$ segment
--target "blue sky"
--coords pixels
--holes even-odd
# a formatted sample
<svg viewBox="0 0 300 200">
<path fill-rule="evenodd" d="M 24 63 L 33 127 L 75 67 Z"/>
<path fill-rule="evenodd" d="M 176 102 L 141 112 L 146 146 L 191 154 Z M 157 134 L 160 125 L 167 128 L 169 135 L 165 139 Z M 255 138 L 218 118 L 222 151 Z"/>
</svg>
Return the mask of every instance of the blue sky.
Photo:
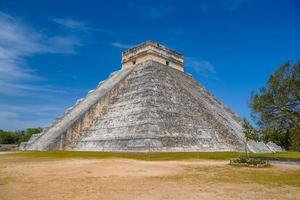
<svg viewBox="0 0 300 200">
<path fill-rule="evenodd" d="M 66 108 L 72 106 L 78 98 L 84 97 L 88 91 L 94 88 L 99 81 L 106 79 L 111 72 L 120 69 L 121 52 L 131 46 L 146 40 L 154 40 L 180 52 L 185 55 L 185 68 L 186 72 L 192 73 L 195 79 L 226 104 L 240 116 L 250 118 L 247 103 L 251 91 L 255 91 L 267 81 L 269 75 L 281 64 L 289 60 L 293 62 L 300 58 L 300 1 L 294 0 L 227 0 L 143 1 L 113 1 L 58 1 L 54 0 L 32 1 L 0 0 L 0 129 L 14 130 L 47 125 L 56 117 L 62 114 Z"/>
</svg>

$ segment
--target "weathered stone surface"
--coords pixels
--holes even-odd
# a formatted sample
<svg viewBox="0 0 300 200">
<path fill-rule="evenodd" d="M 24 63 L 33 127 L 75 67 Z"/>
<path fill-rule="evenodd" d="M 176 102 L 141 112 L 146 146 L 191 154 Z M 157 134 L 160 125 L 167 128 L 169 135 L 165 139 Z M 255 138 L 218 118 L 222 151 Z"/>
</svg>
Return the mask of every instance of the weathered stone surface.
<svg viewBox="0 0 300 200">
<path fill-rule="evenodd" d="M 0 152 L 3 151 L 13 151 L 18 150 L 18 145 L 14 144 L 0 144 Z"/>
<path fill-rule="evenodd" d="M 75 150 L 116 151 L 228 151 L 232 150 L 239 151 L 243 150 L 243 146 L 240 122 L 236 116 L 227 108 L 206 91 L 187 75 L 177 70 L 155 62 L 148 61 L 143 65 L 137 66 L 119 87 L 118 95 L 112 101 L 106 110 L 93 124 L 71 148 Z"/>
<path fill-rule="evenodd" d="M 250 152 L 257 153 L 267 152 L 271 153 L 272 152 L 269 148 L 265 143 L 251 140 L 251 141 L 248 142 L 248 148 Z"/>
<path fill-rule="evenodd" d="M 269 149 L 273 152 L 280 152 L 284 151 L 284 149 L 272 142 L 269 142 L 265 145 L 267 145 Z"/>
<path fill-rule="evenodd" d="M 242 120 L 238 117 L 226 106 L 193 80 L 191 75 L 186 74 L 181 70 L 152 60 L 148 60 L 131 66 L 125 67 L 121 70 L 112 73 L 106 81 L 101 81 L 95 89 L 88 92 L 86 98 L 78 100 L 74 106 L 66 110 L 64 116 L 55 119 L 53 123 L 39 134 L 33 135 L 27 143 L 22 143 L 20 150 L 53 150 L 108 151 L 150 151 L 154 152 L 165 151 L 244 151 L 244 137 L 241 124 Z M 267 152 L 282 151 L 277 145 L 271 143 L 267 145 L 261 142 L 250 141 L 247 146 L 251 152 Z"/>
<path fill-rule="evenodd" d="M 118 72 L 113 75 L 106 81 L 99 86 L 95 91 L 88 93 L 87 97 L 79 102 L 77 102 L 73 109 L 68 109 L 67 113 L 63 117 L 55 119 L 52 125 L 43 130 L 43 132 L 39 134 L 33 135 L 27 143 L 21 147 L 27 150 L 53 150 L 58 149 L 62 150 L 67 148 L 66 146 L 71 143 L 78 138 L 83 131 L 92 124 L 94 119 L 100 114 L 101 110 L 98 106 L 98 109 L 94 109 L 100 101 L 104 99 L 117 85 L 121 83 L 124 78 L 132 71 L 132 67 Z"/>
</svg>

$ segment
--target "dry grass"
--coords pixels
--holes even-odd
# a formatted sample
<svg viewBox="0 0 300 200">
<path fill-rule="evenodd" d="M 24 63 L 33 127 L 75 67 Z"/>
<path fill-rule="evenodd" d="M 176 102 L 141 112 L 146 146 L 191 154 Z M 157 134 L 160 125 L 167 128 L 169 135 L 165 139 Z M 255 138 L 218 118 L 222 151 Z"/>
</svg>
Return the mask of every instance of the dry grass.
<svg viewBox="0 0 300 200">
<path fill-rule="evenodd" d="M 199 180 L 203 181 L 204 180 L 209 181 L 213 180 L 217 182 L 232 183 L 243 184 L 254 183 L 261 184 L 269 186 L 281 186 L 285 185 L 297 187 L 300 187 L 300 166 L 287 168 L 275 166 L 266 168 L 253 168 L 237 167 L 226 165 L 223 166 L 218 166 L 210 167 L 212 166 L 200 167 L 191 167 L 187 168 L 184 172 L 179 174 L 161 177 L 157 177 L 164 180 L 177 180 L 175 181 L 191 180 L 195 182 Z"/>
<path fill-rule="evenodd" d="M 269 168 L 257 169 L 229 166 L 226 159 L 233 155 L 214 153 L 214 156 L 206 154 L 199 155 L 195 154 L 173 154 L 158 154 L 155 162 L 149 162 L 144 154 L 138 154 L 139 159 L 123 159 L 126 154 L 122 154 L 122 158 L 110 158 L 111 154 L 104 154 L 75 153 L 74 157 L 64 153 L 40 153 L 32 152 L 30 153 L 4 154 L 0 155 L 0 200 L 20 199 L 25 200 L 30 199 L 45 200 L 68 199 L 76 200 L 87 199 L 122 199 L 126 200 L 137 199 L 203 199 L 207 200 L 214 199 L 300 199 L 300 165 L 275 165 Z M 182 155 L 197 155 L 197 159 L 184 160 Z M 88 154 L 94 157 L 90 159 L 78 157 Z M 176 159 L 172 161 L 159 161 L 159 159 L 173 159 L 175 155 Z M 209 156 L 209 160 L 204 158 Z"/>
</svg>

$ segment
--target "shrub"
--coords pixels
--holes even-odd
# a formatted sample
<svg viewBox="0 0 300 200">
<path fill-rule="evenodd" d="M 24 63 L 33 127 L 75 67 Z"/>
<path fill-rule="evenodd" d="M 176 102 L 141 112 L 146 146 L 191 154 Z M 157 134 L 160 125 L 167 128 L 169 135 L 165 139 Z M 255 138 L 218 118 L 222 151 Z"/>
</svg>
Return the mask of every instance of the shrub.
<svg viewBox="0 0 300 200">
<path fill-rule="evenodd" d="M 268 160 L 264 160 L 255 158 L 249 158 L 242 157 L 238 158 L 232 159 L 230 161 L 230 165 L 239 166 L 257 167 L 267 167 L 271 165 L 269 163 Z"/>
</svg>

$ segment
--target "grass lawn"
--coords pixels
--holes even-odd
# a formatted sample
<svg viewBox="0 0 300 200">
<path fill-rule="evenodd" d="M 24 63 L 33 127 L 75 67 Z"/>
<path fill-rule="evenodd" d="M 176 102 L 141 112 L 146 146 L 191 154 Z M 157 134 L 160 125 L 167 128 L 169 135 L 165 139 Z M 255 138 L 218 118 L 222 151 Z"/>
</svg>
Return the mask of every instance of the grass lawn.
<svg viewBox="0 0 300 200">
<path fill-rule="evenodd" d="M 69 151 L 52 151 L 46 152 L 28 151 L 26 152 L 14 152 L 7 154 L 0 154 L 0 159 L 9 157 L 32 158 L 51 158 L 56 159 L 79 158 L 92 158 L 96 159 L 113 158 L 121 158 L 143 160 L 159 161 L 168 160 L 175 160 L 198 159 L 228 160 L 234 158 L 240 157 L 246 155 L 244 153 L 234 152 L 171 152 L 149 153 L 124 153 L 102 152 L 91 152 Z M 283 153 L 254 154 L 250 154 L 250 157 L 269 158 L 274 158 L 294 160 L 300 160 L 300 152 L 281 152 Z"/>
</svg>

